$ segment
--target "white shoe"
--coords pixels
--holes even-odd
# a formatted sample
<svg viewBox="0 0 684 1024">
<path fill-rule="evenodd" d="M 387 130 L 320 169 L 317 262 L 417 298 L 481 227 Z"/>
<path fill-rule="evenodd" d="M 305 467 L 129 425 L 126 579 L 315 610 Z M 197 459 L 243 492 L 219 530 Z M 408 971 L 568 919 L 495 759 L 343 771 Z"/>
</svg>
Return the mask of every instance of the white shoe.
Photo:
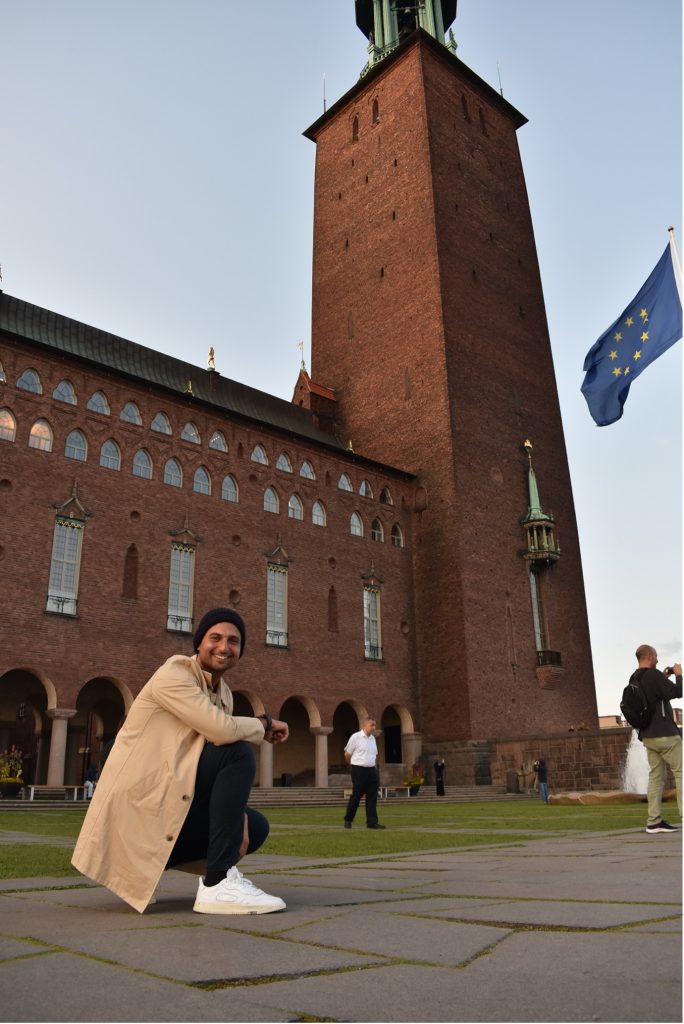
<svg viewBox="0 0 684 1024">
<path fill-rule="evenodd" d="M 235 866 L 228 870 L 226 878 L 216 885 L 210 887 L 204 886 L 204 879 L 200 877 L 198 887 L 197 897 L 193 908 L 195 912 L 209 914 L 264 914 L 286 909 L 286 904 L 282 899 L 267 894 L 258 888 L 241 874 Z"/>
</svg>

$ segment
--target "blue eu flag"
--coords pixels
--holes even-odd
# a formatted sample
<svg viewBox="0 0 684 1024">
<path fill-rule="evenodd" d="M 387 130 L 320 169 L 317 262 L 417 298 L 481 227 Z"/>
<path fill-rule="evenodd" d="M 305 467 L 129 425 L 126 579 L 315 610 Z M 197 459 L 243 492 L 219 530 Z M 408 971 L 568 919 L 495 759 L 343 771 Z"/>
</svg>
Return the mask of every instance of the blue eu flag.
<svg viewBox="0 0 684 1024">
<path fill-rule="evenodd" d="M 593 419 L 600 426 L 608 425 L 621 418 L 632 380 L 682 336 L 682 306 L 673 258 L 674 242 L 671 241 L 651 274 L 639 292 L 617 320 L 595 343 L 586 356 L 584 364 L 585 378 L 581 388 Z"/>
</svg>

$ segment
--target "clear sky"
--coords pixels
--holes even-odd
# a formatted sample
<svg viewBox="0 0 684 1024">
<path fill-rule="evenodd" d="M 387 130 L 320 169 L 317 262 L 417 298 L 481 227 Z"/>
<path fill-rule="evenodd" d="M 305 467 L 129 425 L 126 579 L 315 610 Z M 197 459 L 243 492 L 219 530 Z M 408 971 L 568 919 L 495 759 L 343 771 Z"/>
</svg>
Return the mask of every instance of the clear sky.
<svg viewBox="0 0 684 1024">
<path fill-rule="evenodd" d="M 222 374 L 290 400 L 299 366 L 301 340 L 309 366 L 314 146 L 300 134 L 323 112 L 323 79 L 329 106 L 354 84 L 366 60 L 366 40 L 355 25 L 353 0 L 116 0 L 0 0 L 0 258 L 5 292 L 204 367 L 210 345 Z M 681 17 L 679 0 L 460 0 L 454 27 L 460 59 L 496 88 L 530 120 L 518 133 L 533 216 L 578 518 L 600 714 L 616 714 L 637 643 L 651 642 L 661 653 L 661 664 L 681 659 L 682 509 L 681 436 L 682 344 L 673 347 L 633 383 L 622 421 L 603 429 L 594 426 L 579 390 L 585 353 L 639 290 L 667 244 L 667 227 L 674 224 L 681 249 Z"/>
</svg>

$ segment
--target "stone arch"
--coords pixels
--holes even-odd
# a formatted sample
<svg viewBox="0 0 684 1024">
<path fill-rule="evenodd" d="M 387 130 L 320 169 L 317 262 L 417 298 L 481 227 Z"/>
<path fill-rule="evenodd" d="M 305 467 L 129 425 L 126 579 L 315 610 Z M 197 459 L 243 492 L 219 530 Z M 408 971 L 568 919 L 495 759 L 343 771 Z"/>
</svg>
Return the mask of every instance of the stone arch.
<svg viewBox="0 0 684 1024">
<path fill-rule="evenodd" d="M 365 705 L 354 699 L 349 699 L 339 703 L 335 708 L 332 718 L 333 731 L 328 740 L 328 755 L 331 774 L 348 774 L 349 769 L 344 758 L 344 748 L 350 736 L 359 730 L 363 721 L 370 715 Z"/>
<path fill-rule="evenodd" d="M 24 666 L 9 669 L 0 674 L 0 749 L 4 750 L 14 745 L 23 753 L 23 777 L 27 783 L 44 782 L 46 777 L 52 724 L 47 710 L 57 707 L 57 692 L 51 679 L 41 670 Z"/>
<path fill-rule="evenodd" d="M 265 706 L 257 694 L 250 690 L 242 688 L 232 690 L 233 700 L 233 714 L 239 717 L 257 717 L 265 712 Z"/>
<path fill-rule="evenodd" d="M 406 759 L 413 756 L 413 747 L 409 750 L 406 741 L 409 735 L 413 738 L 415 731 L 412 715 L 404 705 L 394 703 L 386 706 L 382 713 L 379 724 L 381 732 L 378 741 L 379 760 L 387 764 L 409 763 Z"/>
<path fill-rule="evenodd" d="M 285 700 L 278 712 L 274 716 L 288 723 L 290 734 L 287 744 L 276 745 L 274 749 L 274 781 L 276 785 L 283 783 L 299 786 L 313 786 L 315 779 L 315 738 L 311 730 L 321 726 L 321 719 L 318 707 L 310 697 L 298 695 L 292 695 Z"/>
<path fill-rule="evenodd" d="M 98 766 L 102 759 L 103 748 L 114 739 L 119 728 L 133 701 L 133 697 L 127 686 L 116 679 L 108 676 L 94 676 L 85 683 L 78 692 L 75 703 L 76 715 L 69 721 L 65 763 L 65 781 L 81 784 L 89 765 Z"/>
</svg>

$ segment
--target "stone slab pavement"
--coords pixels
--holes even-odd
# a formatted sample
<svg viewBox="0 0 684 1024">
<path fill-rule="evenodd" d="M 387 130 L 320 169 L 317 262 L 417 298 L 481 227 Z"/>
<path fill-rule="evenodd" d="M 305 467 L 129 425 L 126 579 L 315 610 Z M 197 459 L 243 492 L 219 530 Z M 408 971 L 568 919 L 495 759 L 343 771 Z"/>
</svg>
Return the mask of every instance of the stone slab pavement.
<svg viewBox="0 0 684 1024">
<path fill-rule="evenodd" d="M 141 916 L 107 891 L 80 877 L 22 879 L 0 883 L 0 1021 L 13 1021 L 188 1021 L 563 1022 L 682 1021 L 681 834 L 648 836 L 640 829 L 620 833 L 582 834 L 525 841 L 510 847 L 486 847 L 326 862 L 258 854 L 244 862 L 245 875 L 287 901 L 287 911 L 264 916 L 218 917 L 192 914 L 196 879 L 174 870 L 163 875 L 154 904 Z"/>
</svg>

